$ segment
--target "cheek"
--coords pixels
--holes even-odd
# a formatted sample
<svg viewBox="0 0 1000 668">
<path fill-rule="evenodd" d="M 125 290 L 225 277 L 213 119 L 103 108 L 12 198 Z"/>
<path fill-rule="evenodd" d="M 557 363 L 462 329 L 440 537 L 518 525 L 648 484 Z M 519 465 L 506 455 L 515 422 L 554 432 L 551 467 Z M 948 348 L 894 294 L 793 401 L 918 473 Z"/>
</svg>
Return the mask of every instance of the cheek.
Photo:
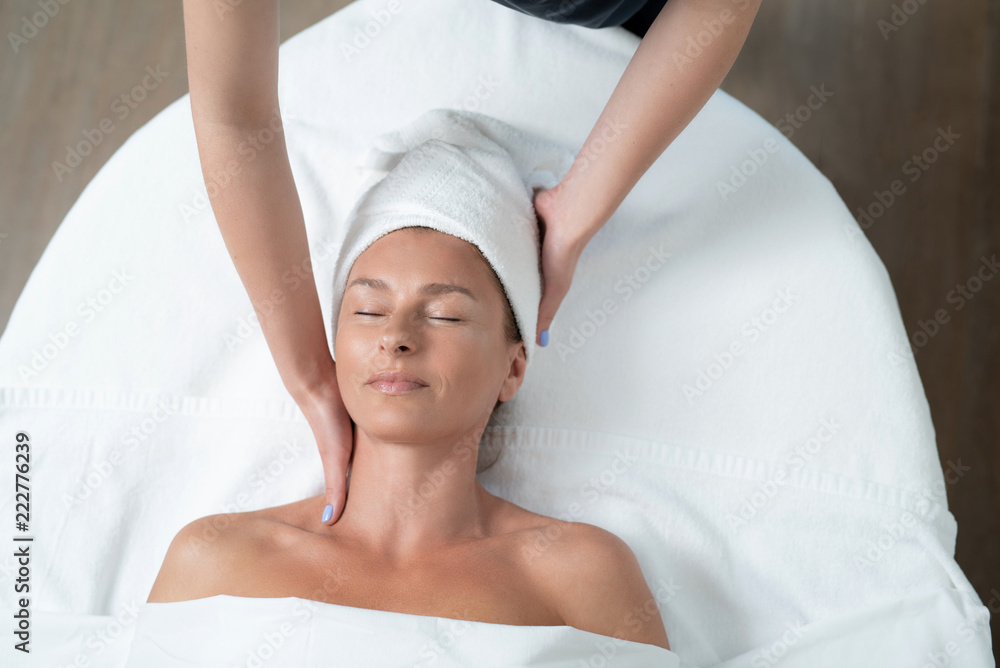
<svg viewBox="0 0 1000 668">
<path fill-rule="evenodd" d="M 505 362 L 497 357 L 496 342 L 487 334 L 482 334 L 482 340 L 478 341 L 460 356 L 456 354 L 450 363 L 453 382 L 461 388 L 461 393 L 464 399 L 471 402 L 493 405 L 495 391 L 505 375 Z"/>
<path fill-rule="evenodd" d="M 336 363 L 338 378 L 341 382 L 353 382 L 361 371 L 367 357 L 370 346 L 365 343 L 364 339 L 349 327 L 338 329 L 338 334 L 336 338 L 336 348 L 337 356 Z"/>
</svg>

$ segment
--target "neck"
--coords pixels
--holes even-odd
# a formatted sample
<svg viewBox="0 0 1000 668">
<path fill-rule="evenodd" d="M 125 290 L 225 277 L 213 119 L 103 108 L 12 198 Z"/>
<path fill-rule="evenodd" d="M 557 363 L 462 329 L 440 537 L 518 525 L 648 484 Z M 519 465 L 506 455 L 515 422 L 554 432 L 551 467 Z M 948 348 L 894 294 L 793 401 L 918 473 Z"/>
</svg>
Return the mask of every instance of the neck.
<svg viewBox="0 0 1000 668">
<path fill-rule="evenodd" d="M 338 532 L 350 534 L 377 555 L 391 561 L 403 561 L 429 554 L 436 548 L 486 536 L 496 497 L 488 493 L 475 479 L 478 445 L 483 429 L 478 428 L 458 438 L 453 437 L 437 441 L 395 443 L 377 439 L 357 427 L 346 505 L 339 520 L 333 526 Z"/>
</svg>

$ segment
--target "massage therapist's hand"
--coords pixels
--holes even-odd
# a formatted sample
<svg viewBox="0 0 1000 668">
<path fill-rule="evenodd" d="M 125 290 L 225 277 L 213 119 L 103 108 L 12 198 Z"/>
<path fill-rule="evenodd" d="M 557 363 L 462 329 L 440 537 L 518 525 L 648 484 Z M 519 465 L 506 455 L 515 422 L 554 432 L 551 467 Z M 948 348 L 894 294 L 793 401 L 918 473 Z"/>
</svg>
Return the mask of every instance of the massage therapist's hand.
<svg viewBox="0 0 1000 668">
<path fill-rule="evenodd" d="M 709 100 L 732 67 L 744 43 L 762 0 L 671 0 L 665 4 L 640 43 L 614 91 L 566 175 L 554 189 L 537 193 L 534 199 L 540 227 L 546 226 L 542 244 L 543 294 L 539 310 L 538 345 L 548 344 L 547 330 L 570 286 L 576 265 L 584 247 L 615 212 L 636 183 Z M 722 26 L 694 56 L 684 47 L 696 39 L 700 46 L 708 24 Z"/>
<path fill-rule="evenodd" d="M 325 524 L 337 521 L 346 505 L 346 477 L 353 444 L 352 423 L 340 396 L 316 286 L 304 217 L 288 156 L 278 98 L 279 0 L 243 3 L 236 12 L 218 14 L 216 4 L 203 0 L 183 0 L 183 10 L 191 110 L 201 164 L 212 209 L 228 251 L 248 295 L 282 381 L 310 424 L 318 445 L 325 476 L 327 503 L 332 506 L 332 515 L 315 518 Z M 228 174 L 228 184 L 209 183 L 208 175 Z M 244 156 L 248 142 L 258 149 Z"/>
<path fill-rule="evenodd" d="M 562 183 L 554 188 L 537 192 L 533 198 L 541 235 L 541 258 L 543 285 L 536 334 L 536 344 L 544 346 L 548 345 L 548 330 L 562 302 L 570 288 L 578 261 L 586 245 L 600 225 L 586 224 L 571 211 L 565 194 L 567 190 Z"/>
<path fill-rule="evenodd" d="M 318 446 L 325 477 L 325 494 L 327 506 L 322 517 L 323 524 L 332 524 L 338 521 L 345 507 L 347 492 L 346 477 L 353 447 L 353 423 L 344 405 L 335 376 L 298 398 L 297 402 L 312 430 Z"/>
</svg>

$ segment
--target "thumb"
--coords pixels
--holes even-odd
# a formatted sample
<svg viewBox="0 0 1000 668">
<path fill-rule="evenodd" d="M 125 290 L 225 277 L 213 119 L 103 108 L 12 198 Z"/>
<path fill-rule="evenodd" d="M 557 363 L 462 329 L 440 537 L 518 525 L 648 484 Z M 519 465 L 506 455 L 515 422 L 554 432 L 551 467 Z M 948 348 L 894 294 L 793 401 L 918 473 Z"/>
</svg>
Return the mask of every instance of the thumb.
<svg viewBox="0 0 1000 668">
<path fill-rule="evenodd" d="M 324 471 L 325 483 L 325 505 L 321 520 L 322 524 L 331 525 L 337 522 L 341 516 L 346 505 L 348 485 L 348 475 L 350 466 L 353 459 L 353 443 L 351 423 L 347 422 L 346 435 L 342 429 L 336 442 L 325 447 L 321 444 L 320 453 Z"/>
<path fill-rule="evenodd" d="M 555 316 L 569 288 L 569 281 L 562 280 L 562 276 L 558 278 L 546 278 L 542 297 L 539 308 L 536 344 L 547 347 L 549 339 L 548 331 Z"/>
<path fill-rule="evenodd" d="M 346 472 L 343 480 L 339 476 L 335 471 L 324 469 L 327 476 L 325 491 L 325 505 L 321 520 L 323 524 L 331 525 L 337 522 L 342 514 L 343 510 L 346 505 Z"/>
</svg>

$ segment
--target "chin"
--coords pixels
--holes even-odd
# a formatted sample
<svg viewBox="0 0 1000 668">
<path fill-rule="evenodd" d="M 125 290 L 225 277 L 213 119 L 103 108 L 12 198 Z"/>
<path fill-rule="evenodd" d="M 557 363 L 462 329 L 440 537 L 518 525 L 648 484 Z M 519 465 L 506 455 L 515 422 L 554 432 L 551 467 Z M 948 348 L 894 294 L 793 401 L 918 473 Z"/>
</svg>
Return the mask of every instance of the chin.
<svg viewBox="0 0 1000 668">
<path fill-rule="evenodd" d="M 436 421 L 425 409 L 413 406 L 378 407 L 367 411 L 353 419 L 357 428 L 362 430 L 372 438 L 390 442 L 425 441 L 434 438 L 439 435 L 429 433 L 431 426 L 436 424 L 440 425 L 440 421 Z"/>
</svg>

